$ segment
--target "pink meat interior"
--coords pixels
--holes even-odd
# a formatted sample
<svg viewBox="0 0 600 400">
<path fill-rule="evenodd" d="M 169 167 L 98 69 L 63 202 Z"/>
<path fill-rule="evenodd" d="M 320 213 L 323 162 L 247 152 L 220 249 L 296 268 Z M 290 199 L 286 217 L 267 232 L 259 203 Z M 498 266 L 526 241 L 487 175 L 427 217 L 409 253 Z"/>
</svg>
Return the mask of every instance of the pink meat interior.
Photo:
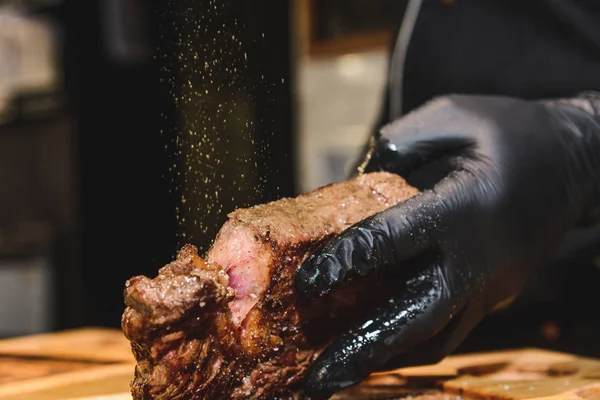
<svg viewBox="0 0 600 400">
<path fill-rule="evenodd" d="M 235 299 L 229 303 L 232 315 L 234 325 L 240 325 L 266 289 L 269 281 L 269 268 L 273 255 L 271 248 L 258 238 L 252 230 L 243 225 L 226 223 L 222 229 L 208 255 L 208 261 L 223 266 L 229 277 L 229 285 L 235 292 Z"/>
<path fill-rule="evenodd" d="M 297 243 L 305 243 L 339 233 L 366 217 L 380 211 L 417 193 L 416 189 L 409 187 L 399 176 L 386 173 L 374 173 L 360 176 L 349 181 L 322 188 L 307 194 L 291 199 L 281 199 L 272 203 L 234 211 L 217 235 L 215 242 L 208 253 L 208 262 L 218 264 L 224 268 L 230 279 L 230 286 L 235 292 L 235 299 L 229 304 L 232 312 L 234 324 L 241 325 L 249 312 L 257 303 L 269 284 L 271 266 L 275 260 Z M 270 243 L 276 243 L 276 249 L 271 247 Z"/>
</svg>

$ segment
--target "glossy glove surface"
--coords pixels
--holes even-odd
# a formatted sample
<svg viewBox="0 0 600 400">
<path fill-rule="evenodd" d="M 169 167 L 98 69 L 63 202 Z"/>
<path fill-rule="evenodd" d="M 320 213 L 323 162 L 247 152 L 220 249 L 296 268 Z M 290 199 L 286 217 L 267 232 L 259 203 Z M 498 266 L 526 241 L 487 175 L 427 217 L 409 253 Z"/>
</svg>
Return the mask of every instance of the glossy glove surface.
<svg viewBox="0 0 600 400">
<path fill-rule="evenodd" d="M 600 122 L 592 100 L 532 102 L 508 98 L 473 96 L 448 96 L 434 101 L 384 128 L 375 141 L 365 169 L 391 171 L 406 177 L 417 176 L 423 166 L 437 166 L 444 175 L 416 197 L 359 223 L 328 243 L 303 264 L 296 275 L 296 287 L 308 298 L 323 296 L 351 276 L 363 276 L 374 270 L 419 266 L 384 308 L 326 349 L 310 370 L 306 383 L 308 392 L 316 398 L 327 398 L 335 392 L 359 382 L 375 371 L 437 362 L 456 348 L 484 316 L 508 304 L 520 293 L 532 269 L 541 264 L 574 225 L 591 221 L 599 203 L 600 171 Z"/>
</svg>

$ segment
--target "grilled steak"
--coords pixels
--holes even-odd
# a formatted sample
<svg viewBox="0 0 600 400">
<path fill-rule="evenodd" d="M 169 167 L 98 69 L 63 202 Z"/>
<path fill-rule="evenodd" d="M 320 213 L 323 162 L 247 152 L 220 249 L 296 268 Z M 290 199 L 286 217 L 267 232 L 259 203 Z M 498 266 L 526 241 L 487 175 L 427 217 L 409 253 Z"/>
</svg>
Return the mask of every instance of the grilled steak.
<svg viewBox="0 0 600 400">
<path fill-rule="evenodd" d="M 293 199 L 285 199 L 231 213 L 204 259 L 199 256 L 194 246 L 186 245 L 180 252 L 176 260 L 159 270 L 158 276 L 152 279 L 142 276 L 134 277 L 127 282 L 125 292 L 126 309 L 122 319 L 122 328 L 130 341 L 137 363 L 132 389 L 134 399 L 293 399 L 302 397 L 299 383 L 308 367 L 332 339 L 376 304 L 374 293 L 385 298 L 387 291 L 376 287 L 382 280 L 372 279 L 341 289 L 326 299 L 304 305 L 293 288 L 293 274 L 306 257 L 329 239 L 358 222 L 416 194 L 417 190 L 407 185 L 401 177 L 386 173 L 371 173 L 343 182 L 324 187 Z"/>
</svg>

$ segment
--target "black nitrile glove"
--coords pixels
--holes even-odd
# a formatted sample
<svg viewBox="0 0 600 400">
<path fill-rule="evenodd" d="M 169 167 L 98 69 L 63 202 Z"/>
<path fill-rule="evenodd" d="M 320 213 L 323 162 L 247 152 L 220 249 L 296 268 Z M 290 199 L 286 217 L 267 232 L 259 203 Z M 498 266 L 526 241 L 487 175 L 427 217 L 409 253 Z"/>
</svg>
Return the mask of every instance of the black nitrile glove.
<svg viewBox="0 0 600 400">
<path fill-rule="evenodd" d="M 474 96 L 449 96 L 435 100 L 383 129 L 375 142 L 365 170 L 387 170 L 409 178 L 426 165 L 436 165 L 447 173 L 428 189 L 405 202 L 359 223 L 328 243 L 301 266 L 296 276 L 297 289 L 309 299 L 324 295 L 350 276 L 362 276 L 381 268 L 403 268 L 411 264 L 423 266 L 390 301 L 388 305 L 326 349 L 310 370 L 306 382 L 308 392 L 315 397 L 328 397 L 337 391 L 361 381 L 373 372 L 408 366 L 435 363 L 454 350 L 485 316 L 511 302 L 521 291 L 533 268 L 541 264 L 575 225 L 593 222 L 600 203 L 600 119 L 594 107 L 600 107 L 600 98 L 590 94 L 577 99 L 542 102 L 525 101 L 509 98 Z"/>
</svg>

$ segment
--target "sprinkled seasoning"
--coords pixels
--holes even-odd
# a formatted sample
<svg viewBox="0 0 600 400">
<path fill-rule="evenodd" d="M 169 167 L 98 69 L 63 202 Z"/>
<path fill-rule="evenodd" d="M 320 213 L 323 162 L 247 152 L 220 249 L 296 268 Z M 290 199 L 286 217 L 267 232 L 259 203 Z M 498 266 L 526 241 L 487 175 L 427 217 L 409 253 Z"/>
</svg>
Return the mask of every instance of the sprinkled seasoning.
<svg viewBox="0 0 600 400">
<path fill-rule="evenodd" d="M 265 112 L 256 108 L 256 97 L 257 88 L 269 94 L 272 87 L 282 86 L 283 78 L 275 77 L 271 83 L 261 73 L 255 78 L 248 70 L 248 62 L 252 60 L 251 45 L 264 42 L 265 34 L 257 31 L 255 39 L 243 34 L 245 26 L 235 14 L 241 12 L 234 2 L 225 0 L 214 1 L 168 0 L 161 17 L 160 32 L 164 33 L 155 58 L 160 66 L 160 81 L 165 94 L 170 100 L 170 110 L 162 114 L 161 135 L 169 140 L 164 149 L 171 158 L 169 172 L 164 176 L 171 181 L 172 194 L 178 198 L 175 212 L 178 223 L 178 248 L 189 241 L 205 251 L 228 213 L 239 207 L 246 207 L 259 203 L 266 184 L 266 177 L 259 172 L 262 157 L 270 151 L 268 141 L 257 139 L 257 126 Z M 261 132 L 262 138 L 270 133 Z"/>
</svg>

